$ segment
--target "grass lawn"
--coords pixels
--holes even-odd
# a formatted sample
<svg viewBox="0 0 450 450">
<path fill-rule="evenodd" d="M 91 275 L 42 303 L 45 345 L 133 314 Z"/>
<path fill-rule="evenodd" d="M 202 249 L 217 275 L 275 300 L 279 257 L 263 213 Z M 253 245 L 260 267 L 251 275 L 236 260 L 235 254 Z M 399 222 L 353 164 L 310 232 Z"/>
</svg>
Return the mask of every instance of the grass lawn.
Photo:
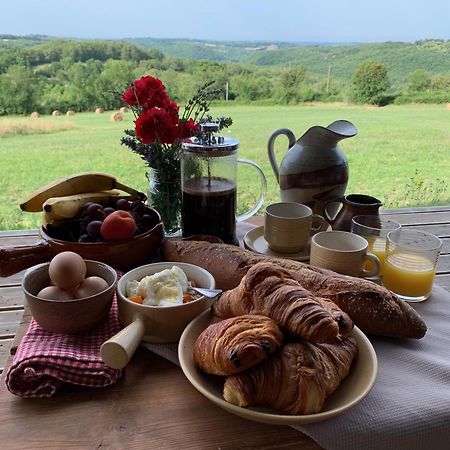
<svg viewBox="0 0 450 450">
<path fill-rule="evenodd" d="M 274 106 L 243 106 L 223 104 L 213 108 L 212 115 L 231 116 L 235 124 L 224 132 L 240 140 L 239 156 L 255 161 L 261 166 L 268 180 L 268 193 L 265 204 L 279 200 L 279 190 L 268 160 L 266 146 L 268 138 L 276 128 L 289 127 L 298 138 L 311 126 L 328 124 L 339 119 L 351 120 L 359 130 L 356 137 L 341 141 L 340 146 L 349 160 L 350 178 L 347 193 L 365 193 L 380 198 L 386 207 L 415 205 L 450 204 L 450 110 L 444 105 L 416 105 L 377 107 L 334 105 Z M 109 114 L 82 113 L 71 117 L 58 117 L 42 116 L 38 119 L 24 118 L 0 118 L 0 229 L 34 228 L 40 224 L 40 214 L 22 212 L 18 205 L 34 190 L 59 178 L 83 171 L 96 171 L 110 173 L 123 182 L 145 192 L 147 188 L 145 175 L 146 167 L 139 157 L 119 144 L 123 129 L 132 127 L 132 115 L 128 114 L 124 122 L 112 122 Z M 256 199 L 259 182 L 252 169 L 244 166 L 239 171 L 238 186 L 241 212 Z M 287 141 L 280 137 L 277 142 L 277 155 L 279 162 L 286 151 Z M 42 123 L 41 132 L 37 126 L 28 135 L 23 121 Z M 20 121 L 21 126 L 8 133 L 15 121 Z"/>
</svg>

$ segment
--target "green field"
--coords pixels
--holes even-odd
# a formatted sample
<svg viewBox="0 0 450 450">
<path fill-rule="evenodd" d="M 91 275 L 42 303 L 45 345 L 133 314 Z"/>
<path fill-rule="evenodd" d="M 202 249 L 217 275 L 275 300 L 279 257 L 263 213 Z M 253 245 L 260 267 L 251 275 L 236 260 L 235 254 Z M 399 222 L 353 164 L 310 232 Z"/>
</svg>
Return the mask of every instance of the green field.
<svg viewBox="0 0 450 450">
<path fill-rule="evenodd" d="M 383 108 L 339 105 L 269 106 L 231 106 L 225 104 L 214 107 L 213 114 L 233 117 L 234 125 L 225 133 L 240 140 L 240 156 L 257 162 L 266 174 L 269 186 L 265 204 L 279 200 L 278 187 L 267 157 L 266 145 L 269 136 L 276 128 L 285 127 L 292 129 L 298 137 L 312 125 L 327 125 L 335 120 L 346 119 L 354 123 L 359 131 L 356 137 L 342 141 L 340 145 L 349 160 L 350 174 L 348 193 L 365 193 L 380 198 L 386 207 L 401 206 L 443 204 L 450 204 L 450 110 L 444 105 L 423 105 L 389 106 Z M 97 171 L 110 173 L 123 182 L 143 191 L 147 190 L 144 164 L 139 157 L 119 144 L 123 129 L 132 126 L 132 118 L 129 114 L 124 122 L 112 122 L 109 114 L 82 113 L 71 117 L 58 117 L 42 116 L 38 119 L 24 118 L 0 118 L 0 229 L 35 228 L 40 222 L 40 214 L 22 212 L 18 205 L 34 190 L 59 178 L 83 171 Z M 259 182 L 253 171 L 243 166 L 238 177 L 239 202 L 243 205 L 249 204 L 256 198 Z M 14 122 L 28 122 L 38 121 L 43 126 L 26 135 L 27 126 L 14 127 Z M 279 161 L 283 155 L 288 142 L 279 137 L 277 149 Z"/>
</svg>

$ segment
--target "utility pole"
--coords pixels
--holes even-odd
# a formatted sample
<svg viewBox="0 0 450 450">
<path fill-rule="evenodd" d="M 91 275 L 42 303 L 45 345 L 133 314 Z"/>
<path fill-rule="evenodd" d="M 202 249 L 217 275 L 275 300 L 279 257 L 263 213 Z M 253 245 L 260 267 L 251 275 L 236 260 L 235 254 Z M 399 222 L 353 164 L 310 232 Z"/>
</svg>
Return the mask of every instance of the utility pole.
<svg viewBox="0 0 450 450">
<path fill-rule="evenodd" d="M 329 64 L 328 67 L 328 72 L 326 86 L 326 92 L 329 93 L 330 78 L 331 68 L 331 64 Z"/>
</svg>

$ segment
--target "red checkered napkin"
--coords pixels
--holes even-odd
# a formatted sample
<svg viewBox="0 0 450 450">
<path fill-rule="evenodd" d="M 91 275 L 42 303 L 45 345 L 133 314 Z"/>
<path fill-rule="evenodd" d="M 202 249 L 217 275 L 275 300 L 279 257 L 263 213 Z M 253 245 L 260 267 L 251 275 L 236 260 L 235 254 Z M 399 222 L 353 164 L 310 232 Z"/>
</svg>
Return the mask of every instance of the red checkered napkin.
<svg viewBox="0 0 450 450">
<path fill-rule="evenodd" d="M 52 397 L 62 385 L 66 383 L 91 387 L 103 387 L 108 386 L 118 381 L 122 374 L 122 370 L 112 369 L 105 365 L 101 359 L 100 352 L 100 345 L 120 330 L 116 300 L 115 298 L 107 321 L 101 326 L 86 334 L 79 335 L 71 334 L 58 334 L 45 331 L 32 319 L 28 330 L 17 350 L 12 363 L 7 372 L 6 379 L 6 385 L 10 392 L 21 397 L 36 398 Z"/>
</svg>

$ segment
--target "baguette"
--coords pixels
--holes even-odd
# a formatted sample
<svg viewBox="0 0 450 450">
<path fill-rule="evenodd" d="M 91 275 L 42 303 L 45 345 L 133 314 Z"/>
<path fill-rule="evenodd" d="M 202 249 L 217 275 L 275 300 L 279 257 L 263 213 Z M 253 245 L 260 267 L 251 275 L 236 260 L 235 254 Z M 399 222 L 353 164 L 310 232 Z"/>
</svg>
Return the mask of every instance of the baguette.
<svg viewBox="0 0 450 450">
<path fill-rule="evenodd" d="M 210 272 L 215 278 L 217 287 L 226 290 L 235 288 L 250 268 L 259 262 L 265 261 L 270 262 L 291 271 L 292 277 L 296 280 L 306 289 L 318 296 L 330 299 L 349 315 L 355 324 L 365 333 L 390 337 L 421 338 L 425 335 L 427 328 L 425 323 L 412 307 L 385 288 L 365 279 L 341 275 L 325 269 L 317 268 L 301 262 L 262 255 L 230 245 L 203 241 L 186 240 L 181 238 L 171 238 L 163 241 L 161 248 L 161 255 L 167 261 L 192 263 L 204 268 Z"/>
</svg>

